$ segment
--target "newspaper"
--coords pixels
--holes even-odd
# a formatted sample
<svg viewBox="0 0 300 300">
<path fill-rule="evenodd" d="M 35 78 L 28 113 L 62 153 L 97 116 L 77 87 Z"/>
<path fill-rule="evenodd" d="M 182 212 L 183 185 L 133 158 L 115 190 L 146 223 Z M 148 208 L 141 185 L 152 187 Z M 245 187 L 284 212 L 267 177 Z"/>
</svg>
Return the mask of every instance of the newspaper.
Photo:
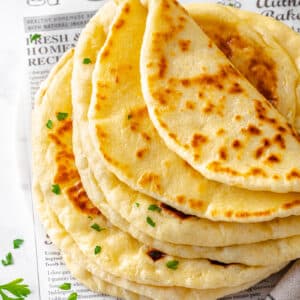
<svg viewBox="0 0 300 300">
<path fill-rule="evenodd" d="M 25 70 L 25 87 L 21 104 L 25 125 L 23 132 L 19 132 L 20 149 L 24 149 L 24 143 L 29 150 L 30 112 L 34 104 L 33 102 L 34 96 L 41 83 L 47 76 L 50 70 L 57 62 L 63 53 L 76 45 L 81 30 L 98 9 L 104 4 L 105 0 L 23 0 L 24 22 L 24 34 L 23 45 L 25 50 L 24 54 Z M 35 234 L 39 285 L 39 299 L 44 300 L 67 299 L 67 292 L 63 291 L 58 288 L 63 282 L 72 282 L 73 291 L 78 293 L 79 299 L 114 299 L 107 296 L 94 294 L 74 280 L 66 268 L 58 250 L 54 246 L 44 231 L 35 212 L 34 213 Z M 273 17 L 286 23 L 296 31 L 300 33 L 300 0 L 209 0 L 198 2 L 212 2 L 257 12 L 263 15 Z M 244 292 L 231 296 L 226 296 L 224 300 L 234 299 L 259 300 L 265 299 L 266 297 L 282 276 L 286 269 Z M 22 166 L 23 187 L 31 199 L 30 188 L 30 170 L 28 162 L 28 153 L 22 153 L 20 159 Z M 42 37 L 35 41 L 31 42 L 31 37 L 38 33 Z M 180 1 L 184 4 L 193 1 Z"/>
</svg>

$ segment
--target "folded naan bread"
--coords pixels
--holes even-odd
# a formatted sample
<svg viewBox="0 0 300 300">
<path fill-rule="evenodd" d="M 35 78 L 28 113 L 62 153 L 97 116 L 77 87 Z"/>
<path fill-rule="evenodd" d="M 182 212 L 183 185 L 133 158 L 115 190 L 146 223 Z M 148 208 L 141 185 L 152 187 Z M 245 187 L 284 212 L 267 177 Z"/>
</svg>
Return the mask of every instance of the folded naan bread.
<svg viewBox="0 0 300 300">
<path fill-rule="evenodd" d="M 102 216 L 100 211 L 90 202 L 82 186 L 81 181 L 76 169 L 72 149 L 72 120 L 71 91 L 70 83 L 72 71 L 72 61 L 73 51 L 65 55 L 41 89 L 38 95 L 33 115 L 33 152 L 34 190 L 41 205 L 49 205 L 48 213 L 53 212 L 48 219 L 53 225 L 62 224 L 55 231 L 63 243 L 69 243 L 66 252 L 73 252 L 72 240 L 80 251 L 79 256 L 83 255 L 86 260 L 88 270 L 94 275 L 99 273 L 106 281 L 110 282 L 109 278 L 116 278 L 116 283 L 126 285 L 127 289 L 142 294 L 146 293 L 154 299 L 181 299 L 185 298 L 200 299 L 212 299 L 239 289 L 262 278 L 279 269 L 282 265 L 274 265 L 263 267 L 250 267 L 238 264 L 225 265 L 218 265 L 207 260 L 189 260 L 173 257 L 166 254 L 159 257 L 152 255 L 148 248 L 134 239 L 130 236 L 114 227 Z M 94 253 L 97 246 L 102 248 L 100 252 Z M 49 120 L 53 122 L 49 127 Z"/>
<path fill-rule="evenodd" d="M 257 192 L 231 187 L 208 180 L 190 166 L 182 159 L 167 148 L 157 133 L 149 118 L 140 86 L 139 61 L 140 49 L 146 12 L 141 7 L 140 3 L 136 2 L 143 14 L 135 13 L 132 9 L 129 13 L 123 12 L 115 22 L 102 52 L 99 57 L 94 75 L 94 82 L 93 101 L 90 107 L 89 124 L 89 130 L 86 126 L 86 107 L 90 104 L 91 92 L 84 93 L 91 85 L 84 80 L 87 70 L 91 72 L 91 64 L 84 70 L 77 72 L 74 87 L 74 101 L 75 119 L 83 118 L 83 123 L 78 126 L 83 140 L 88 141 L 90 135 L 93 139 L 93 144 L 85 143 L 86 155 L 92 158 L 91 168 L 98 182 L 103 180 L 103 172 L 110 182 L 114 182 L 113 186 L 118 186 L 118 190 L 126 194 L 128 189 L 105 171 L 100 173 L 102 159 L 107 169 L 111 171 L 122 181 L 134 189 L 151 196 L 185 213 L 216 220 L 227 220 L 243 222 L 251 222 L 272 219 L 277 216 L 281 217 L 293 214 L 299 214 L 299 194 L 284 194 Z M 264 51 L 261 56 L 265 58 L 264 64 L 275 59 L 274 52 L 280 52 L 286 62 L 290 57 L 279 49 L 282 48 L 268 35 L 268 45 L 257 34 L 253 33 L 240 35 L 248 46 L 248 52 L 254 53 L 252 57 L 244 59 L 249 60 L 256 58 L 257 49 Z M 291 84 L 287 90 L 293 90 L 294 83 L 299 79 L 299 74 L 295 70 L 294 63 L 288 63 Z M 87 46 L 83 55 L 78 59 L 79 64 L 85 55 L 91 58 L 93 64 L 96 59 L 95 46 L 90 50 Z M 142 22 L 139 26 L 139 35 L 135 32 L 135 44 L 126 43 L 127 38 L 137 27 L 132 28 L 137 21 Z M 275 106 L 283 102 L 283 98 L 274 91 L 276 95 L 271 97 L 282 100 L 272 102 Z M 89 42 L 93 44 L 98 40 L 96 30 Z M 239 25 L 243 33 L 247 31 L 247 26 L 241 21 Z M 292 111 L 283 107 L 282 114 Z M 128 215 L 123 207 L 119 206 L 124 215 Z M 233 45 L 232 53 L 240 49 Z M 274 86 L 281 85 L 281 81 L 275 81 Z M 87 41 L 79 41 L 79 47 Z M 131 61 L 131 69 L 125 69 Z M 268 51 L 271 46 L 278 50 Z M 250 72 L 248 76 L 252 78 L 254 74 Z M 264 79 L 263 71 L 259 78 Z M 118 22 L 122 23 L 121 27 Z"/>
<path fill-rule="evenodd" d="M 143 94 L 153 123 L 164 141 L 169 147 L 208 179 L 248 189 L 281 192 L 300 191 L 300 163 L 299 159 L 300 143 L 300 136 L 288 121 L 238 71 L 193 20 L 184 9 L 175 2 L 170 0 L 149 1 L 149 9 L 141 56 L 141 73 Z"/>
</svg>

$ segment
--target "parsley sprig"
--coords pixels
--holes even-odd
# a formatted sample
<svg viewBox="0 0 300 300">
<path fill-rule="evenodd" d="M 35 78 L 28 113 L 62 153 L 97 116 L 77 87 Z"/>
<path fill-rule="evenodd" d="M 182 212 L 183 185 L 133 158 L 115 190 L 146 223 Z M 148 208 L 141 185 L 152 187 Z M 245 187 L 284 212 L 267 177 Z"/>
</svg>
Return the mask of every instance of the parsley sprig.
<svg viewBox="0 0 300 300">
<path fill-rule="evenodd" d="M 3 285 L 0 285 L 0 295 L 2 298 L 2 300 L 24 300 L 31 292 L 27 284 L 21 284 L 23 281 L 24 280 L 20 278 Z M 7 295 L 6 292 L 8 292 L 13 295 L 17 297 L 19 298 L 12 298 Z"/>
<path fill-rule="evenodd" d="M 9 252 L 6 256 L 5 261 L 3 258 L 1 261 L 3 266 L 6 266 L 13 265 L 13 257 L 11 252 Z"/>
</svg>

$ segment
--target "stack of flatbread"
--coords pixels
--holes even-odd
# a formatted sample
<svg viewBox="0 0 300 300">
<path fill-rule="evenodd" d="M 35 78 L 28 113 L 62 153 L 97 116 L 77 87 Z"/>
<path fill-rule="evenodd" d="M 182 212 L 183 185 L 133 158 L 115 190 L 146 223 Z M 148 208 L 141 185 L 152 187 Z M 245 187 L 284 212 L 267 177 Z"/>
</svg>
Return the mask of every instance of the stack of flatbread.
<svg viewBox="0 0 300 300">
<path fill-rule="evenodd" d="M 72 274 L 92 290 L 127 299 L 206 299 L 216 299 L 252 286 L 300 256 L 300 36 L 284 25 L 272 19 L 225 6 L 194 4 L 184 8 L 174 0 L 122 0 L 106 3 L 91 20 L 81 34 L 77 47 L 65 54 L 41 87 L 37 95 L 33 117 L 33 188 L 40 217 L 53 241 L 61 251 Z"/>
</svg>

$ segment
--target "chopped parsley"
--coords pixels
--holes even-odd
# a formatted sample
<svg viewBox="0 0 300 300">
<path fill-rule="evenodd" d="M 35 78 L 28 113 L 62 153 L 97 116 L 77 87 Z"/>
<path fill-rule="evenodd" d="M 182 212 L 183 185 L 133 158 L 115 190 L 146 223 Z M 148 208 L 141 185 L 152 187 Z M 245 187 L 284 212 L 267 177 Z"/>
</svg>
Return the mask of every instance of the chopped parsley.
<svg viewBox="0 0 300 300">
<path fill-rule="evenodd" d="M 105 229 L 106 228 L 103 228 L 96 223 L 95 223 L 90 227 L 93 229 L 99 232 Z"/>
<path fill-rule="evenodd" d="M 83 60 L 83 64 L 91 64 L 91 59 L 89 58 L 84 58 Z"/>
<path fill-rule="evenodd" d="M 151 204 L 148 208 L 148 210 L 153 211 L 161 212 L 162 209 L 156 205 L 155 204 Z"/>
<path fill-rule="evenodd" d="M 136 207 L 140 207 L 140 203 L 137 202 L 135 203 Z"/>
<path fill-rule="evenodd" d="M 170 260 L 172 261 L 168 261 L 166 264 L 167 268 L 175 270 L 178 268 L 179 261 L 175 260 Z"/>
<path fill-rule="evenodd" d="M 30 37 L 30 41 L 31 43 L 40 39 L 41 38 L 41 34 L 35 34 Z"/>
<path fill-rule="evenodd" d="M 48 129 L 52 129 L 53 128 L 53 124 L 52 120 L 48 120 L 46 124 L 46 126 Z"/>
<path fill-rule="evenodd" d="M 235 6 L 233 3 L 229 3 L 228 6 L 232 7 L 236 7 Z"/>
<path fill-rule="evenodd" d="M 1 260 L 3 266 L 6 266 L 13 265 L 14 261 L 13 262 L 13 257 L 11 252 L 9 252 L 6 256 L 5 260 L 3 260 L 5 259 Z"/>
<path fill-rule="evenodd" d="M 77 300 L 78 296 L 79 295 L 75 292 L 71 294 L 70 294 L 68 298 L 68 300 Z"/>
<path fill-rule="evenodd" d="M 132 119 L 133 115 L 132 117 L 132 114 L 128 114 L 127 118 L 128 120 Z"/>
<path fill-rule="evenodd" d="M 62 290 L 70 290 L 71 288 L 71 283 L 64 283 L 58 287 Z"/>
<path fill-rule="evenodd" d="M 64 112 L 58 112 L 57 114 L 57 118 L 59 121 L 63 121 L 64 120 L 68 117 L 68 113 Z"/>
<path fill-rule="evenodd" d="M 21 239 L 17 239 L 13 241 L 13 245 L 14 249 L 19 249 L 20 247 L 24 242 L 25 241 Z"/>
<path fill-rule="evenodd" d="M 0 285 L 0 296 L 1 296 L 3 300 L 24 300 L 23 296 L 24 297 L 26 298 L 31 292 L 27 284 L 19 284 L 23 282 L 23 279 L 19 278 L 20 279 L 15 279 L 15 280 L 3 285 Z M 8 292 L 13 295 L 17 297 L 19 298 L 12 298 L 8 296 L 5 292 Z"/>
<path fill-rule="evenodd" d="M 101 247 L 97 245 L 94 250 L 94 254 L 96 255 L 100 253 L 102 249 Z"/>
<path fill-rule="evenodd" d="M 57 195 L 61 194 L 61 190 L 59 185 L 57 184 L 53 184 L 52 187 L 52 192 Z"/>
<path fill-rule="evenodd" d="M 93 220 L 92 216 L 88 216 L 89 221 L 90 220 Z"/>
<path fill-rule="evenodd" d="M 155 227 L 156 225 L 156 223 L 148 216 L 146 220 L 147 222 L 150 226 Z"/>
</svg>

